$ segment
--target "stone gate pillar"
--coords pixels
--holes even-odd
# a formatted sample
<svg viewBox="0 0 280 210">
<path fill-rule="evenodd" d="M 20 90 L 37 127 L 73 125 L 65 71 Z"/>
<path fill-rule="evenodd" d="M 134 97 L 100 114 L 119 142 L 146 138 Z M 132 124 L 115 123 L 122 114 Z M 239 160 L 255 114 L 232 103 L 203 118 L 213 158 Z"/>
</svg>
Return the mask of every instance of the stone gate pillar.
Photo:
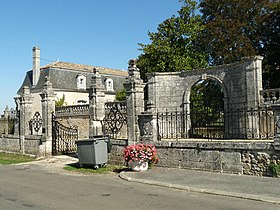
<svg viewBox="0 0 280 210">
<path fill-rule="evenodd" d="M 46 77 L 45 80 L 42 93 L 40 93 L 42 106 L 42 133 L 43 135 L 42 144 L 39 151 L 45 155 L 51 155 L 52 153 L 52 114 L 55 110 L 55 94 L 52 87 L 52 83 L 50 82 L 48 77 Z"/>
<path fill-rule="evenodd" d="M 32 106 L 33 98 L 31 94 L 30 95 L 30 91 L 29 87 L 25 86 L 23 87 L 23 91 L 19 98 L 20 106 L 20 148 L 22 153 L 24 154 L 25 152 L 25 146 L 24 148 L 25 142 L 25 137 L 26 135 L 30 135 L 30 126 L 29 128 L 31 117 L 32 119 Z"/>
<path fill-rule="evenodd" d="M 93 69 L 94 74 L 92 78 L 91 85 L 89 91 L 89 112 L 90 118 L 89 127 L 89 135 L 90 139 L 93 136 L 98 135 L 102 135 L 103 133 L 102 126 L 101 122 L 105 116 L 105 88 L 102 82 L 101 76 L 96 68 Z"/>
<path fill-rule="evenodd" d="M 255 57 L 247 58 L 242 58 L 245 73 L 246 101 L 246 108 L 254 108 L 258 107 L 261 103 L 261 98 L 260 91 L 263 90 L 262 83 L 262 63 L 263 57 L 259 56 L 253 56 Z"/>
<path fill-rule="evenodd" d="M 156 83 L 154 73 L 147 73 L 147 77 L 148 81 L 146 85 L 146 91 L 145 93 L 147 97 L 146 100 L 146 108 L 144 112 L 139 115 L 138 114 L 138 119 L 140 131 L 140 135 L 141 141 L 148 142 L 155 142 L 159 140 L 160 140 L 158 125 L 157 123 L 158 119 L 155 101 L 156 101 L 156 97 L 157 93 L 156 88 Z"/>
<path fill-rule="evenodd" d="M 138 115 L 142 113 L 144 110 L 144 85 L 143 81 L 140 77 L 140 72 L 136 65 L 137 60 L 133 59 L 129 61 L 129 65 L 128 70 L 129 76 L 127 80 L 124 85 L 124 86 L 126 90 L 127 112 L 127 128 L 128 144 L 130 145 L 140 141 L 140 132 L 138 122 Z"/>
<path fill-rule="evenodd" d="M 275 134 L 274 145 L 276 150 L 280 150 L 280 105 L 275 105 L 277 106 L 272 106 L 275 118 Z"/>
<path fill-rule="evenodd" d="M 10 111 L 8 107 L 7 105 L 4 111 L 4 121 L 5 119 L 4 124 L 4 132 L 5 134 L 9 134 L 9 123 Z"/>
<path fill-rule="evenodd" d="M 19 135 L 19 131 L 20 127 L 19 129 L 20 124 L 19 119 L 20 115 L 19 117 L 20 111 L 20 97 L 14 97 L 14 101 L 16 105 L 15 113 L 15 117 L 14 130 L 14 135 Z"/>
</svg>

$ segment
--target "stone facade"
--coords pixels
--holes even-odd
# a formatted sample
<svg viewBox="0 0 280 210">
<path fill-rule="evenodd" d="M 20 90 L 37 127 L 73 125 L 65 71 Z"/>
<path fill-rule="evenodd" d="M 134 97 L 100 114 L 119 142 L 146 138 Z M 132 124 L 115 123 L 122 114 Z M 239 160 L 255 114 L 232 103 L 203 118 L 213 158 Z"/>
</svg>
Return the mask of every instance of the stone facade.
<svg viewBox="0 0 280 210">
<path fill-rule="evenodd" d="M 123 84 L 128 75 L 127 71 L 95 66 L 85 65 L 59 61 L 48 64 L 44 66 L 40 66 L 40 49 L 37 47 L 33 47 L 33 66 L 32 70 L 28 71 L 21 86 L 18 91 L 18 95 L 22 95 L 24 88 L 27 86 L 32 97 L 32 108 L 31 112 L 32 117 L 36 112 L 41 112 L 42 108 L 40 92 L 42 92 L 46 77 L 48 77 L 50 82 L 52 83 L 52 87 L 55 94 L 55 100 L 60 100 L 64 95 L 65 99 L 65 105 L 70 106 L 84 104 L 89 104 L 89 99 L 88 90 L 90 89 L 92 77 L 94 76 L 94 69 L 99 71 L 101 81 L 104 86 L 104 101 L 115 101 L 116 91 L 124 88 Z"/>
</svg>

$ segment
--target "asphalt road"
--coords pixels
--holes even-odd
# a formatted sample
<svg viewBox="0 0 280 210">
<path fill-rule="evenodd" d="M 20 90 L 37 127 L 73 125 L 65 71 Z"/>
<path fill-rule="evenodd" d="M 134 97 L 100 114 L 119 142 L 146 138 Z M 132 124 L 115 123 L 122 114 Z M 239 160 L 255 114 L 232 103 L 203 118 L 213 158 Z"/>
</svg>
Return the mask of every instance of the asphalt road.
<svg viewBox="0 0 280 210">
<path fill-rule="evenodd" d="M 69 210 L 76 209 L 94 209 L 98 210 L 109 209 L 115 210 L 122 209 L 141 209 L 154 210 L 158 209 L 163 210 L 200 209 L 214 210 L 221 209 L 245 209 L 264 210 L 280 209 L 279 205 L 255 201 L 204 194 L 190 192 L 159 187 L 138 183 L 128 182 L 119 178 L 117 174 L 99 175 L 84 175 L 54 170 L 38 165 L 26 164 L 28 165 L 20 165 L 0 166 L 0 210 L 46 209 L 65 209 Z"/>
</svg>

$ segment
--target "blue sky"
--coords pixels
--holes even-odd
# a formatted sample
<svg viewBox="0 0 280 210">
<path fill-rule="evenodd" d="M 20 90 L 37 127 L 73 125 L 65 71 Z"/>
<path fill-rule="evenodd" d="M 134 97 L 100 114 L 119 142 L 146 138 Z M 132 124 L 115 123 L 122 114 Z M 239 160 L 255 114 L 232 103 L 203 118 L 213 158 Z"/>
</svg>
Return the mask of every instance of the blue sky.
<svg viewBox="0 0 280 210">
<path fill-rule="evenodd" d="M 18 89 L 22 83 L 26 72 L 32 68 L 32 50 L 33 46 L 39 46 L 41 50 L 41 66 L 57 60 L 76 63 L 107 67 L 126 70 L 129 59 L 135 58 L 141 53 L 138 49 L 138 43 L 150 43 L 147 31 L 156 31 L 157 25 L 173 15 L 176 15 L 182 4 L 175 0 L 74 0 L 0 0 L 0 69 L 1 73 L 0 82 L 0 114 L 2 114 L 6 105 L 14 108 L 14 98 Z"/>
</svg>

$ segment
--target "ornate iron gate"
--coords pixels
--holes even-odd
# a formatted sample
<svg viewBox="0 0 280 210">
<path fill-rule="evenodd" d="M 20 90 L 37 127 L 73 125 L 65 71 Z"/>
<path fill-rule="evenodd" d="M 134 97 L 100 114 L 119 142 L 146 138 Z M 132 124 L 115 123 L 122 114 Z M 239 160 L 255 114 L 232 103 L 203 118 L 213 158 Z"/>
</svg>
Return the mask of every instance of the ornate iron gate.
<svg viewBox="0 0 280 210">
<path fill-rule="evenodd" d="M 219 139 L 223 139 L 224 137 L 225 130 L 224 121 L 224 112 L 222 108 L 218 105 L 212 106 L 214 105 L 202 106 L 195 106 L 195 103 L 191 103 L 191 111 L 190 115 L 191 123 L 190 137 L 193 138 Z"/>
<path fill-rule="evenodd" d="M 65 154 L 74 153 L 77 151 L 77 146 L 75 143 L 76 140 L 78 140 L 78 131 L 77 127 L 72 127 L 74 128 L 68 127 L 67 127 L 63 125 L 55 119 L 55 115 L 53 113 L 52 118 L 52 138 L 53 136 L 52 143 L 52 151 L 53 155 L 61 154 Z"/>
</svg>

